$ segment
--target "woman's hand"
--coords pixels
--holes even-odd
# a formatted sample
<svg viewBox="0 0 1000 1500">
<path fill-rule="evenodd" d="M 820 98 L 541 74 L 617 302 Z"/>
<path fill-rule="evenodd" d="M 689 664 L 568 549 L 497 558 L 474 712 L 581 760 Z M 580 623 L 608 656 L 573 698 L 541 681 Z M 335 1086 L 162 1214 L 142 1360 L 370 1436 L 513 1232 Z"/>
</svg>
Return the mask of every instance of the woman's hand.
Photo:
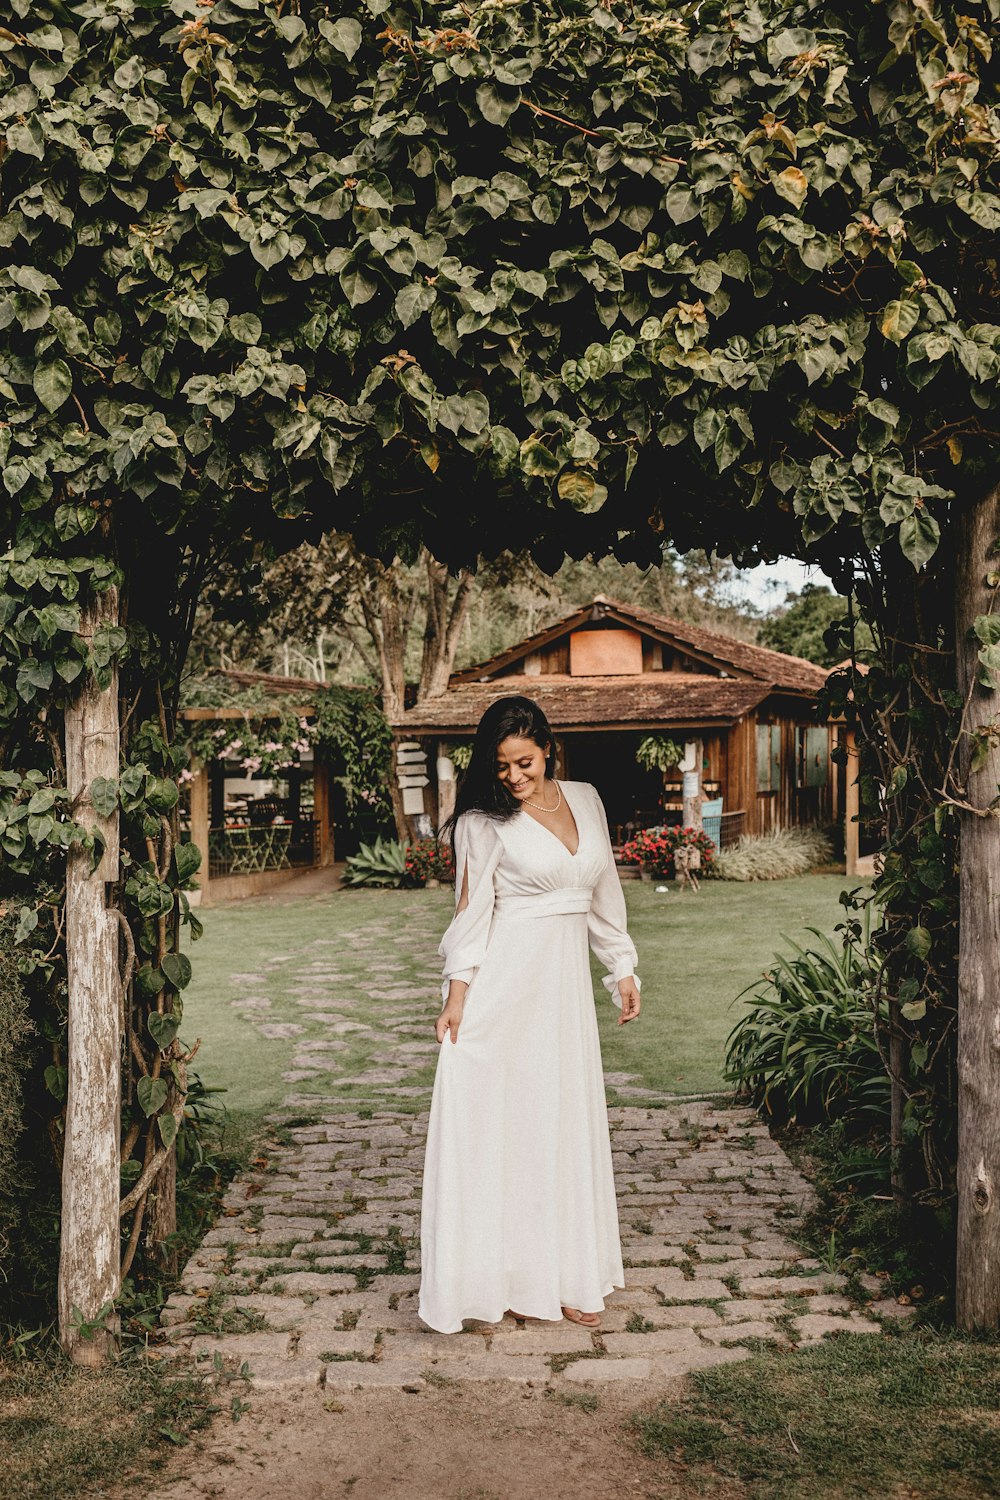
<svg viewBox="0 0 1000 1500">
<path fill-rule="evenodd" d="M 639 1017 L 641 1006 L 640 991 L 632 975 L 619 981 L 617 986 L 621 1004 L 621 1013 L 618 1021 L 619 1025 L 625 1024 Z"/>
<path fill-rule="evenodd" d="M 442 1043 L 446 1035 L 450 1032 L 452 1044 L 456 1042 L 464 1011 L 465 995 L 468 987 L 465 983 L 453 980 L 450 985 L 448 999 L 437 1020 L 435 1030 L 438 1043 Z"/>
</svg>

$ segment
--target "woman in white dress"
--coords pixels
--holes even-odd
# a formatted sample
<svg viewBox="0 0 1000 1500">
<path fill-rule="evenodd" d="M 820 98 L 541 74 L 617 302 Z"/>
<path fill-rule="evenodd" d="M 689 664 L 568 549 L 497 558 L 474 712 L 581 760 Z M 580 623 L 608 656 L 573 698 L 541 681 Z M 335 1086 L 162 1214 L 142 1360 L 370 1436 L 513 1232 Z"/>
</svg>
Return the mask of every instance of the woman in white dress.
<svg viewBox="0 0 1000 1500">
<path fill-rule="evenodd" d="M 423 1188 L 419 1316 L 436 1331 L 458 1332 L 465 1318 L 497 1323 L 507 1311 L 538 1319 L 566 1318 L 596 1328 L 607 1295 L 624 1281 L 603 1076 L 587 942 L 608 971 L 604 982 L 621 1008 L 619 1025 L 637 1018 L 640 1008 L 635 949 L 626 931 L 626 911 L 602 802 L 592 785 L 553 780 L 553 734 L 537 703 L 513 696 L 493 703 L 480 721 L 470 764 L 459 788 L 453 826 L 456 861 L 456 915 L 442 939 L 444 1005 L 435 1028 L 441 1048 L 432 1101 Z"/>
</svg>

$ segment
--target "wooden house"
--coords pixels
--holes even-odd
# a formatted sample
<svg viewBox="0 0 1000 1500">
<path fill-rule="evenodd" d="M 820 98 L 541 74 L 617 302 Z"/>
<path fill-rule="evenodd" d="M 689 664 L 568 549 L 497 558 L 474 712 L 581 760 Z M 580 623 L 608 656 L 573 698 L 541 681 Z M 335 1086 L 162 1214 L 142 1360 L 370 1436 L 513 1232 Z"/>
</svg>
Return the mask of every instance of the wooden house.
<svg viewBox="0 0 1000 1500">
<path fill-rule="evenodd" d="M 406 710 L 395 724 L 401 785 L 426 780 L 416 825 L 434 826 L 452 802 L 450 752 L 471 738 L 484 709 L 499 696 L 525 693 L 540 703 L 556 733 L 559 775 L 595 784 L 605 802 L 614 837 L 621 842 L 635 827 L 681 820 L 681 778 L 641 769 L 635 758 L 639 742 L 645 735 L 660 734 L 681 744 L 700 744 L 703 795 L 722 799 L 721 841 L 725 846 L 743 831 L 755 834 L 795 824 L 832 823 L 843 812 L 830 754 L 835 730 L 819 712 L 816 701 L 828 673 L 815 664 L 599 595 L 589 604 L 485 662 L 452 674 L 446 693 Z M 424 773 L 418 778 L 404 776 L 416 760 Z"/>
<path fill-rule="evenodd" d="M 193 762 L 183 778 L 182 829 L 203 853 L 198 878 L 199 900 L 207 905 L 266 892 L 304 870 L 326 868 L 333 865 L 337 783 L 323 749 L 305 754 L 280 778 L 280 793 L 272 777 L 247 772 L 236 757 Z M 191 729 L 206 723 L 226 730 L 221 743 L 249 724 L 262 731 L 290 713 L 308 723 L 315 717 L 314 701 L 323 688 L 311 680 L 255 672 L 224 671 L 217 675 L 235 688 L 256 688 L 267 700 L 248 706 L 189 707 L 181 711 L 180 720 Z"/>
</svg>

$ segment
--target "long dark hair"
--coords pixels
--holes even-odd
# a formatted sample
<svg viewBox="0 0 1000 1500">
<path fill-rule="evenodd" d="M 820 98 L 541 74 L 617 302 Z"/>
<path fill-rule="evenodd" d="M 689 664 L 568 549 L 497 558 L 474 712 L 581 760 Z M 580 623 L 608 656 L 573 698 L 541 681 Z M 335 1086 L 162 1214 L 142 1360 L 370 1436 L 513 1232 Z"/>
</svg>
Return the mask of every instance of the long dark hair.
<svg viewBox="0 0 1000 1500">
<path fill-rule="evenodd" d="M 459 818 L 466 812 L 477 811 L 499 821 L 506 821 L 518 812 L 520 804 L 496 775 L 498 748 L 509 736 L 530 739 L 546 754 L 546 778 L 552 778 L 555 746 L 553 732 L 540 706 L 528 697 L 518 695 L 498 699 L 486 709 L 477 727 L 470 763 L 458 782 L 455 810 L 442 827 L 440 836 L 454 840 L 454 828 Z"/>
</svg>

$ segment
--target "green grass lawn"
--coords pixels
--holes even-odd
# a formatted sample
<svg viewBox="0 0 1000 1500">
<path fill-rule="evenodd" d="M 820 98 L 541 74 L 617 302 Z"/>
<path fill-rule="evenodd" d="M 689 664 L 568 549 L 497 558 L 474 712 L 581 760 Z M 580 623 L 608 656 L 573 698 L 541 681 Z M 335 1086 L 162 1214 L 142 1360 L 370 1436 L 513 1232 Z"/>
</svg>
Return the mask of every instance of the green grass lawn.
<svg viewBox="0 0 1000 1500">
<path fill-rule="evenodd" d="M 294 1096 L 305 1113 L 311 1098 L 327 1109 L 332 1101 L 372 1102 L 395 1093 L 390 1084 L 377 1082 L 377 1069 L 386 1063 L 386 1041 L 409 1043 L 412 1053 L 402 1071 L 403 1082 L 422 1092 L 400 1107 L 423 1107 L 433 1074 L 434 1055 L 419 1053 L 413 1044 L 429 1040 L 438 1005 L 436 944 L 453 907 L 451 891 L 370 892 L 318 895 L 294 904 L 254 900 L 204 912 L 205 936 L 193 949 L 194 979 L 185 996 L 184 1036 L 203 1039 L 196 1066 L 207 1086 L 224 1088 L 235 1124 L 244 1129 Z M 616 1012 L 598 978 L 595 987 L 607 1071 L 631 1075 L 636 1085 L 670 1094 L 720 1091 L 725 1038 L 740 1013 L 735 997 L 761 974 L 785 935 L 799 940 L 810 925 L 830 932 L 841 916 L 842 876 L 811 876 L 755 885 L 705 881 L 698 895 L 658 894 L 651 883 L 626 883 L 630 926 L 639 951 L 645 1009 L 637 1025 L 617 1027 Z M 329 1068 L 292 1084 L 286 1079 L 308 1048 L 331 1050 Z M 351 1022 L 383 1028 L 375 1036 L 345 1028 L 334 1043 L 324 1006 Z"/>
<path fill-rule="evenodd" d="M 842 1336 L 794 1353 L 763 1351 L 745 1362 L 696 1373 L 686 1394 L 633 1421 L 638 1440 L 646 1453 L 663 1459 L 665 1474 L 697 1495 L 739 1496 L 739 1500 L 866 1500 L 870 1495 L 923 1500 L 979 1500 L 1000 1495 L 1000 1368 L 997 1339 L 975 1341 L 923 1331 L 907 1331 L 902 1337 Z"/>
<path fill-rule="evenodd" d="M 653 883 L 625 883 L 630 930 L 639 953 L 639 971 L 643 985 L 643 1011 L 637 1024 L 618 1027 L 614 1007 L 598 1003 L 605 1070 L 634 1072 L 643 1086 L 671 1093 L 697 1093 L 723 1089 L 722 1070 L 725 1039 L 741 1013 L 736 997 L 762 974 L 785 935 L 801 941 L 808 926 L 831 932 L 844 913 L 838 899 L 847 883 L 843 877 L 823 875 L 763 883 L 703 882 L 698 894 L 679 894 L 671 882 L 669 895 L 658 894 Z"/>
</svg>

